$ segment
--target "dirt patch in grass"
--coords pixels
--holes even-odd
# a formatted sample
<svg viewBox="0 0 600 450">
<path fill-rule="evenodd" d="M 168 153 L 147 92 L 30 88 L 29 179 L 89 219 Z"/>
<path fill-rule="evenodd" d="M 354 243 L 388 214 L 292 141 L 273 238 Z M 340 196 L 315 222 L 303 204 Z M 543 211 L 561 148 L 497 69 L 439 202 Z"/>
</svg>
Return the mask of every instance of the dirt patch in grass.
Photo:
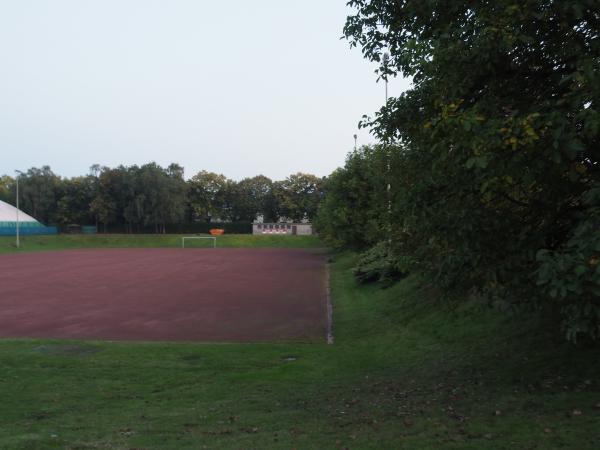
<svg viewBox="0 0 600 450">
<path fill-rule="evenodd" d="M 85 345 L 67 344 L 47 344 L 35 347 L 33 351 L 46 355 L 64 356 L 83 357 L 102 351 L 102 348 Z"/>
</svg>

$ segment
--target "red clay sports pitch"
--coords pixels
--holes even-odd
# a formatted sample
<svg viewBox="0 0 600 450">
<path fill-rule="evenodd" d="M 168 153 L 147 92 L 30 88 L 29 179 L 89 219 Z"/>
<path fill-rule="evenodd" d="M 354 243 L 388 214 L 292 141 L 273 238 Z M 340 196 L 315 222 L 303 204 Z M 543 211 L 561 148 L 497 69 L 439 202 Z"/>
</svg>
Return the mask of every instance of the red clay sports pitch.
<svg viewBox="0 0 600 450">
<path fill-rule="evenodd" d="M 325 256 L 317 251 L 278 249 L 107 249 L 103 250 L 76 250 L 4 255 L 0 256 L 0 337 L 157 341 L 324 341 L 327 330 L 327 277 Z"/>
</svg>

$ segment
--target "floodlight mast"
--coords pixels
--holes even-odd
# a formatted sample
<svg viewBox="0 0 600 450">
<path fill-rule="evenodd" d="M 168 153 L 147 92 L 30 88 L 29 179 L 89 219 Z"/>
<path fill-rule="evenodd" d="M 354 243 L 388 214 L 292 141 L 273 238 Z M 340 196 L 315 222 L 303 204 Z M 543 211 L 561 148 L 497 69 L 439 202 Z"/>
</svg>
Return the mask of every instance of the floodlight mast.
<svg viewBox="0 0 600 450">
<path fill-rule="evenodd" d="M 392 211 L 391 188 L 391 149 L 388 142 L 388 139 L 386 138 L 385 146 L 386 148 L 386 153 L 387 184 L 387 195 L 388 223 L 388 243 L 391 244 L 392 224 Z M 385 89 L 385 102 L 386 108 L 388 101 L 388 85 L 387 70 L 390 59 L 390 55 L 386 52 L 383 56 L 384 73 Z"/>
<path fill-rule="evenodd" d="M 20 223 L 20 219 L 19 212 L 20 214 L 19 203 L 19 178 L 23 173 L 23 172 L 19 170 L 15 170 L 16 176 L 16 247 L 20 249 L 20 238 L 19 233 Z"/>
<path fill-rule="evenodd" d="M 388 94 L 388 88 L 387 69 L 389 62 L 390 57 L 389 53 L 385 52 L 383 56 L 383 64 L 385 69 L 384 73 L 385 89 L 385 100 L 387 106 Z"/>
</svg>

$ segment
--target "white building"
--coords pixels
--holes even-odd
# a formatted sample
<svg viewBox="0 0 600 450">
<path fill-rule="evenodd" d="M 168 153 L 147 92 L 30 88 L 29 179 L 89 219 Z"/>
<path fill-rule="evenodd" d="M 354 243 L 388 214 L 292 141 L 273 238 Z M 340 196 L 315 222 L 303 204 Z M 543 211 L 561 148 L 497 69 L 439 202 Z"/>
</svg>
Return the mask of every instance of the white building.
<svg viewBox="0 0 600 450">
<path fill-rule="evenodd" d="M 312 224 L 308 223 L 259 223 L 255 222 L 253 225 L 253 235 L 271 235 L 275 234 L 282 235 L 313 235 Z"/>
</svg>

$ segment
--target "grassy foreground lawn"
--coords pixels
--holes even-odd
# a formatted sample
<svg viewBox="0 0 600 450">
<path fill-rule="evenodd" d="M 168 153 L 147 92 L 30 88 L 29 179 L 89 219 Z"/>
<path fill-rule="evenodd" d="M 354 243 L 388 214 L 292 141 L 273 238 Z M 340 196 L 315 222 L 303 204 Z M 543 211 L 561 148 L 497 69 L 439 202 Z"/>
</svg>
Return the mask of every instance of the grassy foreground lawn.
<svg viewBox="0 0 600 450">
<path fill-rule="evenodd" d="M 591 449 L 600 447 L 600 394 L 598 349 L 574 349 L 554 334 L 543 332 L 543 322 L 506 316 L 472 304 L 453 309 L 435 302 L 435 294 L 411 278 L 385 291 L 372 286 L 356 286 L 350 271 L 354 257 L 340 255 L 332 266 L 335 345 L 251 344 L 171 344 L 0 340 L 0 449 L 9 449 L 270 449 Z"/>
<path fill-rule="evenodd" d="M 21 238 L 20 251 L 60 250 L 64 249 L 85 248 L 150 248 L 181 247 L 181 236 L 194 236 L 194 234 L 178 235 L 173 234 L 161 235 L 155 234 L 141 235 L 135 234 L 129 235 L 123 234 L 72 235 L 64 234 L 52 236 L 26 236 Z M 248 235 L 232 235 L 217 236 L 217 247 L 234 248 L 248 247 L 253 248 L 269 248 L 273 247 L 288 248 L 312 248 L 321 247 L 322 245 L 316 236 Z M 0 253 L 16 252 L 15 237 L 0 237 Z M 203 247 L 209 247 L 213 245 L 212 240 L 195 240 L 186 242 L 186 246 Z"/>
</svg>

